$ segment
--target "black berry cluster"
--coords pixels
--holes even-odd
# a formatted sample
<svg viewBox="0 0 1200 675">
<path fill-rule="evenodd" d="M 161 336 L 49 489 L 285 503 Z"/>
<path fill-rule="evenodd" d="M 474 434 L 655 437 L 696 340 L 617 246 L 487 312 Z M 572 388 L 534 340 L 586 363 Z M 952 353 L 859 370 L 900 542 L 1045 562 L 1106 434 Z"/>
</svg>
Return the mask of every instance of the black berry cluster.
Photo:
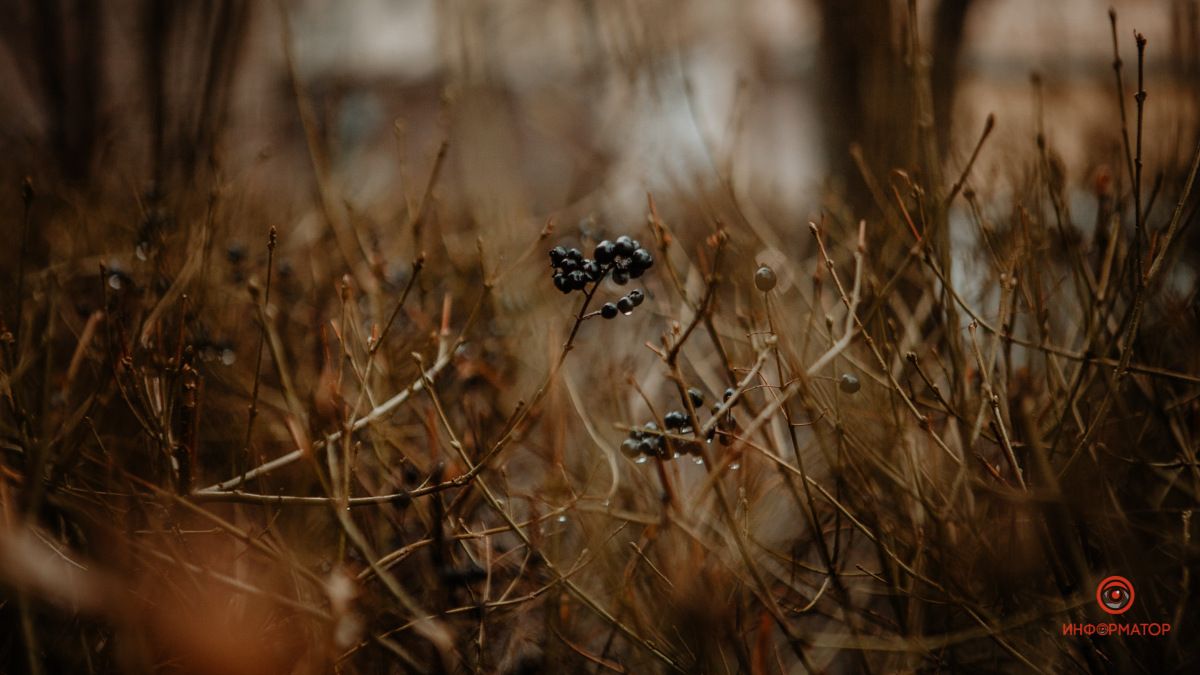
<svg viewBox="0 0 1200 675">
<path fill-rule="evenodd" d="M 641 456 L 667 458 L 667 451 L 665 439 L 659 431 L 658 425 L 654 422 L 648 422 L 642 427 L 632 429 L 621 445 L 622 452 L 628 457 L 633 458 Z"/>
<path fill-rule="evenodd" d="M 596 262 L 602 265 L 611 265 L 613 281 L 619 285 L 625 285 L 631 279 L 637 279 L 653 266 L 654 261 L 653 257 L 646 249 L 642 248 L 638 241 L 624 235 L 619 237 L 614 241 L 605 240 L 596 246 L 594 253 Z"/>
<path fill-rule="evenodd" d="M 603 271 L 595 260 L 585 259 L 579 249 L 558 246 L 550 250 L 549 255 L 554 272 L 553 280 L 556 288 L 565 294 L 573 291 L 585 289 L 588 284 L 599 281 L 603 275 Z"/>
<path fill-rule="evenodd" d="M 615 284 L 624 285 L 631 279 L 640 278 L 654 263 L 653 256 L 631 237 L 622 235 L 614 241 L 605 240 L 596 246 L 592 258 L 585 258 L 579 249 L 557 246 L 549 251 L 550 262 L 554 270 L 553 280 L 556 287 L 565 294 L 586 289 L 589 284 L 597 283 L 610 274 Z M 608 318 L 616 317 L 616 312 L 628 314 L 645 298 L 641 291 L 634 291 L 624 297 L 609 309 L 607 304 L 601 314 Z"/>
<path fill-rule="evenodd" d="M 693 455 L 697 457 L 701 456 L 701 445 L 695 441 L 687 441 L 680 439 L 673 439 L 674 455 L 670 452 L 664 432 L 652 421 L 631 430 L 628 437 L 622 442 L 621 451 L 628 457 L 642 461 L 646 458 L 658 457 L 664 459 L 686 455 Z M 694 427 L 687 411 L 669 410 L 662 419 L 666 432 L 680 436 L 688 436 L 694 433 Z M 736 429 L 736 421 L 731 411 L 727 411 L 718 421 L 716 427 L 708 433 L 707 440 L 711 441 L 716 435 L 718 429 L 725 433 L 721 435 L 721 443 L 726 446 L 733 442 L 729 434 Z M 690 388 L 687 393 L 694 409 L 700 409 L 704 404 L 704 394 L 698 388 Z M 727 389 L 725 395 L 726 400 L 732 396 L 734 389 Z M 714 414 L 719 410 L 719 404 L 713 406 L 712 410 Z"/>
</svg>

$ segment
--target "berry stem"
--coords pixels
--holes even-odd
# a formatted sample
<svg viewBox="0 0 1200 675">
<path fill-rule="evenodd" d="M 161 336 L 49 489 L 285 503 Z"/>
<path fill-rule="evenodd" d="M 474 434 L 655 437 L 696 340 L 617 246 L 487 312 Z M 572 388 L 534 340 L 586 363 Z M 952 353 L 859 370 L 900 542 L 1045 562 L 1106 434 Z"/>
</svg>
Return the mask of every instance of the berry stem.
<svg viewBox="0 0 1200 675">
<path fill-rule="evenodd" d="M 612 268 L 611 264 L 603 267 L 599 278 L 584 290 L 584 299 L 580 306 L 568 336 L 553 366 L 527 405 L 523 406 L 506 426 L 506 431 L 476 464 L 481 469 L 487 465 L 490 459 L 500 453 L 514 437 L 531 412 L 543 399 L 556 377 L 573 345 L 583 321 L 592 316 L 586 312 L 600 285 L 608 275 Z"/>
</svg>

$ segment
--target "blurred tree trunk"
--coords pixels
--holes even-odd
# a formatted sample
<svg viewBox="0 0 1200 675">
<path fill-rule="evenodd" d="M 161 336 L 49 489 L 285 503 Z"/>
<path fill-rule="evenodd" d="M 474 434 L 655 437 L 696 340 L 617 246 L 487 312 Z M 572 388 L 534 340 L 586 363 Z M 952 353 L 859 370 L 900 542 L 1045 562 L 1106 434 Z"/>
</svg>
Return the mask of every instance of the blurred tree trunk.
<svg viewBox="0 0 1200 675">
<path fill-rule="evenodd" d="M 126 59 L 125 49 L 140 49 L 146 64 L 143 71 L 150 130 L 147 146 L 151 147 L 151 173 L 158 179 L 174 170 L 188 177 L 208 157 L 219 140 L 240 53 L 255 4 L 247 0 L 210 0 L 200 3 L 181 3 L 174 0 L 139 0 L 135 2 L 106 2 L 102 0 L 21 0 L 9 3 L 10 16 L 0 23 L 0 45 L 12 58 L 22 86 L 16 89 L 28 91 L 40 114 L 30 126 L 38 131 L 43 148 L 38 149 L 36 166 L 51 165 L 63 180 L 81 185 L 94 176 L 99 151 L 111 140 L 106 135 L 117 121 L 122 129 L 139 128 L 137 105 L 143 103 L 136 88 L 113 89 L 117 82 L 108 80 L 105 69 Z M 137 36 L 110 41 L 107 31 L 136 24 Z M 106 107 L 121 111 L 116 118 Z"/>
<path fill-rule="evenodd" d="M 818 90 L 824 95 L 820 106 L 825 131 L 826 153 L 831 175 L 855 202 L 854 195 L 866 195 L 865 187 L 850 153 L 850 145 L 857 144 L 873 167 L 883 168 L 907 163 L 912 147 L 911 139 L 912 99 L 908 96 L 901 54 L 892 0 L 817 0 L 823 23 L 819 51 Z"/>
<path fill-rule="evenodd" d="M 142 8 L 143 58 L 152 129 L 152 173 L 159 184 L 176 171 L 185 178 L 194 174 L 215 149 L 226 118 L 234 73 L 251 18 L 251 3 L 247 0 L 215 0 L 195 5 L 165 0 L 145 0 Z M 188 80 L 180 85 L 181 71 L 186 71 Z"/>
<path fill-rule="evenodd" d="M 824 99 L 821 105 L 826 141 L 826 154 L 832 177 L 845 189 L 847 197 L 855 207 L 870 207 L 870 195 L 849 150 L 852 144 L 860 145 L 867 166 L 882 180 L 890 169 L 915 165 L 918 155 L 917 122 L 917 83 L 907 58 L 907 16 L 904 3 L 893 0 L 816 0 L 822 20 L 818 80 Z M 951 144 L 950 122 L 966 20 L 972 0 L 941 0 L 933 11 L 933 33 L 925 38 L 922 48 L 931 55 L 930 83 L 938 154 L 944 156 Z"/>
<path fill-rule="evenodd" d="M 935 12 L 931 48 L 931 82 L 938 147 L 940 153 L 944 158 L 951 148 L 952 113 L 967 17 L 972 0 L 941 0 Z"/>
<path fill-rule="evenodd" d="M 40 0 L 32 4 L 31 29 L 24 38 L 29 41 L 31 59 L 26 63 L 34 66 L 47 126 L 47 136 L 55 159 L 64 177 L 74 181 L 84 180 L 90 174 L 94 152 L 101 129 L 98 104 L 101 81 L 101 56 L 103 48 L 103 28 L 98 0 Z"/>
</svg>

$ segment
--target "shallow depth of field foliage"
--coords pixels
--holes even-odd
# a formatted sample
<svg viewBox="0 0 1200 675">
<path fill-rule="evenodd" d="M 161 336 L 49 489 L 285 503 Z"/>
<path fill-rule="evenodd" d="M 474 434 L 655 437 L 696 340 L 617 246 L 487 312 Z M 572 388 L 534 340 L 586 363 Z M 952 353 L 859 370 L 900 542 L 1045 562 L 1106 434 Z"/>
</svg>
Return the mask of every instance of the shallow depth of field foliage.
<svg viewBox="0 0 1200 675">
<path fill-rule="evenodd" d="M 587 673 L 1194 672 L 1199 666 L 1200 234 L 1196 222 L 1200 15 L 1196 2 L 1126 3 L 1145 26 L 1090 2 L 1062 2 L 1059 18 L 1097 39 L 1075 51 L 1035 1 L 905 0 L 392 3 L 400 30 L 377 28 L 356 3 L 14 0 L 0 31 L 0 673 Z M 1063 636 L 1064 623 L 1169 622 L 1166 636 Z M 1098 581 L 1124 575 L 1137 590 L 1129 612 L 1112 618 L 1095 602 Z"/>
</svg>

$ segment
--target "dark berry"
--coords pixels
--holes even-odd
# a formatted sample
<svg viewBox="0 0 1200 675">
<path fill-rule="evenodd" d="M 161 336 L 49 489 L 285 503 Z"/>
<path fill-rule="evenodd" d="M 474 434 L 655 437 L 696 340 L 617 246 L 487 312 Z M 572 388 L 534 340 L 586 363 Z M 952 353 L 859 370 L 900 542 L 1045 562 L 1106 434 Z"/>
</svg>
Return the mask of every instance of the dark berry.
<svg viewBox="0 0 1200 675">
<path fill-rule="evenodd" d="M 606 303 L 601 307 L 600 312 L 601 316 L 606 319 L 611 319 L 617 316 L 618 312 L 617 306 L 612 303 Z"/>
<path fill-rule="evenodd" d="M 629 271 L 618 269 L 613 271 L 612 278 L 615 283 L 622 286 L 628 283 L 630 278 Z"/>
<path fill-rule="evenodd" d="M 570 283 L 565 275 L 560 273 L 554 275 L 553 280 L 556 288 L 562 292 L 567 293 L 571 292 L 572 288 Z"/>
<path fill-rule="evenodd" d="M 596 246 L 594 253 L 594 257 L 597 263 L 602 265 L 606 265 L 612 262 L 615 256 L 615 245 L 610 240 L 605 240 Z"/>
<path fill-rule="evenodd" d="M 583 258 L 582 253 L 579 249 L 575 248 L 567 249 L 566 256 L 567 260 L 572 260 L 576 262 L 581 262 Z"/>
<path fill-rule="evenodd" d="M 754 282 L 757 289 L 763 292 L 767 292 L 775 288 L 777 282 L 777 278 L 776 274 L 772 268 L 764 265 L 758 268 L 754 277 Z"/>
<path fill-rule="evenodd" d="M 627 457 L 633 458 L 639 454 L 639 442 L 631 438 L 627 438 L 622 443 L 620 447 L 621 452 Z"/>
<path fill-rule="evenodd" d="M 644 249 L 639 248 L 632 252 L 631 258 L 632 268 L 644 271 L 652 267 L 654 260 L 652 255 Z"/>
<path fill-rule="evenodd" d="M 615 254 L 620 257 L 627 257 L 631 255 L 636 248 L 633 244 L 633 241 L 630 237 L 622 235 L 616 241 L 614 247 Z"/>
<path fill-rule="evenodd" d="M 860 390 L 861 386 L 859 379 L 854 375 L 850 373 L 843 373 L 839 379 L 839 387 L 843 392 L 851 394 L 858 392 Z"/>
<path fill-rule="evenodd" d="M 643 439 L 637 443 L 637 449 L 640 454 L 649 456 L 654 454 L 655 446 L 649 439 Z"/>
<path fill-rule="evenodd" d="M 243 262 L 246 258 L 246 250 L 244 245 L 235 242 L 228 245 L 226 252 L 226 256 L 229 263 L 237 265 Z"/>
<path fill-rule="evenodd" d="M 588 259 L 583 261 L 581 269 L 590 282 L 599 280 L 601 273 L 600 267 L 595 260 Z"/>
<path fill-rule="evenodd" d="M 633 303 L 628 296 L 624 296 L 617 301 L 617 309 L 621 311 L 622 313 L 627 314 L 631 313 L 634 307 Z"/>
<path fill-rule="evenodd" d="M 670 411 L 664 415 L 664 423 L 667 429 L 679 429 L 687 423 L 687 418 L 686 414 L 680 411 Z"/>
<path fill-rule="evenodd" d="M 566 249 L 560 246 L 556 246 L 549 251 L 550 260 L 553 266 L 559 266 L 566 257 L 567 253 Z"/>
<path fill-rule="evenodd" d="M 634 289 L 627 294 L 626 296 L 632 303 L 634 307 L 640 306 L 645 298 L 644 293 L 639 289 Z"/>
<path fill-rule="evenodd" d="M 582 271 L 577 270 L 569 273 L 567 277 L 571 285 L 574 290 L 581 290 L 587 285 L 587 279 L 585 275 Z"/>
<path fill-rule="evenodd" d="M 568 258 L 566 258 L 560 262 L 557 266 L 559 270 L 565 273 L 571 272 L 577 270 L 580 266 L 578 261 Z"/>
<path fill-rule="evenodd" d="M 735 392 L 734 388 L 731 387 L 726 389 L 723 396 L 725 400 L 729 399 L 733 396 Z"/>
<path fill-rule="evenodd" d="M 687 389 L 688 396 L 693 406 L 697 408 L 701 407 L 704 403 L 704 395 L 702 391 L 695 387 Z"/>
<path fill-rule="evenodd" d="M 658 425 L 653 421 L 649 421 L 644 426 L 644 430 L 653 432 L 658 430 Z"/>
</svg>

